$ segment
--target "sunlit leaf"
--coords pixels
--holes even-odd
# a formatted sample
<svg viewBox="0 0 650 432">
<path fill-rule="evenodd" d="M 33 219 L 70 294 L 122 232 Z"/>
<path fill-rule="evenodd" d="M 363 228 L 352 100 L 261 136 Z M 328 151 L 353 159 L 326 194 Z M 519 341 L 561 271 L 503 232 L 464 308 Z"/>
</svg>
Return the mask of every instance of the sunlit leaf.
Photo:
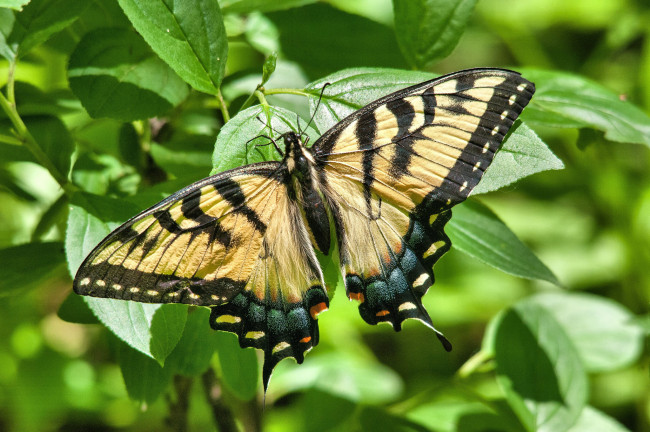
<svg viewBox="0 0 650 432">
<path fill-rule="evenodd" d="M 498 321 L 494 339 L 494 348 L 497 376 L 498 381 L 505 393 L 508 402 L 529 431 L 552 432 L 566 431 L 570 426 L 576 423 L 586 403 L 588 394 L 588 381 L 578 353 L 562 327 L 545 309 L 531 301 L 522 301 L 501 315 Z"/>
<path fill-rule="evenodd" d="M 143 40 L 135 33 L 126 29 L 111 28 L 97 30 L 85 35 L 71 56 L 68 68 L 68 76 L 71 88 L 92 117 L 109 117 L 127 121 L 152 117 L 163 114 L 184 100 L 188 93 L 187 85 L 159 58 L 154 54 Z"/>
<path fill-rule="evenodd" d="M 272 1 L 264 0 L 220 0 L 219 3 L 225 13 L 247 13 L 256 11 L 265 12 L 287 9 L 297 7 L 316 2 L 318 0 L 276 0 Z"/>
<path fill-rule="evenodd" d="M 487 264 L 507 273 L 524 278 L 545 280 L 555 284 L 560 284 L 553 274 L 517 236 L 487 207 L 475 201 L 469 201 L 453 209 L 453 217 L 447 225 L 446 230 L 452 241 L 453 246 L 473 257 Z"/>
<path fill-rule="evenodd" d="M 477 0 L 393 0 L 395 19 L 395 31 L 401 50 L 411 65 L 421 69 L 428 68 L 436 61 L 449 55 L 455 47 L 464 31 Z"/>
<path fill-rule="evenodd" d="M 563 169 L 564 165 L 561 161 L 538 136 L 538 135 L 525 124 L 517 120 L 507 136 L 500 151 L 496 155 L 492 163 L 477 186 L 471 191 L 473 195 L 494 191 L 535 173 L 551 170 Z"/>
<path fill-rule="evenodd" d="M 280 134 L 292 130 L 297 131 L 298 127 L 295 113 L 279 107 L 257 105 L 240 112 L 223 127 L 216 140 L 213 156 L 213 174 L 247 164 L 271 160 L 280 160 L 281 156 L 267 137 L 278 139 Z M 313 139 L 318 134 L 310 127 L 304 132 Z M 281 140 L 277 142 L 280 150 L 284 151 L 284 142 Z M 301 130 L 306 126 L 306 122 L 301 122 Z"/>
<path fill-rule="evenodd" d="M 523 112 L 523 119 L 537 124 L 560 127 L 590 127 L 604 132 L 606 138 L 612 141 L 634 143 L 650 145 L 650 117 L 640 109 L 629 102 L 622 100 L 620 96 L 598 84 L 580 76 L 563 72 L 532 69 L 524 69 L 521 73 L 536 84 L 536 92 L 529 107 Z"/>
<path fill-rule="evenodd" d="M 16 13 L 12 31 L 6 38 L 7 44 L 14 47 L 18 57 L 22 57 L 36 46 L 44 42 L 54 34 L 64 29 L 73 23 L 86 8 L 90 2 L 72 0 L 32 0 L 21 11 Z"/>
<path fill-rule="evenodd" d="M 216 95 L 224 75 L 228 46 L 222 15 L 218 3 L 210 0 L 196 0 L 170 3 L 162 0 L 118 0 L 120 5 L 136 29 L 157 54 L 185 81 L 198 91 Z"/>
<path fill-rule="evenodd" d="M 585 293 L 579 293 L 559 292 L 538 294 L 530 299 L 544 308 L 555 317 L 574 344 L 586 369 L 590 372 L 601 372 L 617 370 L 629 366 L 639 359 L 644 345 L 643 331 L 635 322 L 635 317 L 631 312 L 612 300 Z"/>
</svg>

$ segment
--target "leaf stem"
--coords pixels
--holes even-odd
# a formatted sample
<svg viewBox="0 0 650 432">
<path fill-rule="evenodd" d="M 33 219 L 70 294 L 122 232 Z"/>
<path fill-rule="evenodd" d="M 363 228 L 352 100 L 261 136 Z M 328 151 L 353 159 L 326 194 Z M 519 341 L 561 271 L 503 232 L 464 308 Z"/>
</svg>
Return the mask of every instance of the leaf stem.
<svg viewBox="0 0 650 432">
<path fill-rule="evenodd" d="M 7 79 L 7 98 L 10 104 L 15 107 L 16 103 L 15 98 L 15 70 L 16 64 L 15 59 L 9 62 L 8 74 Z"/>
<path fill-rule="evenodd" d="M 259 84 L 258 86 L 248 97 L 244 102 L 240 108 L 239 110 L 240 112 L 252 105 L 254 98 L 255 100 L 256 94 L 260 88 Z"/>
<path fill-rule="evenodd" d="M 476 372 L 488 362 L 492 357 L 492 355 L 483 350 L 480 350 L 466 361 L 459 369 L 456 374 L 459 378 L 464 379 L 468 377 L 472 374 Z"/>
<path fill-rule="evenodd" d="M 0 107 L 10 120 L 16 132 L 17 140 L 29 150 L 35 158 L 37 162 L 46 168 L 52 176 L 67 193 L 71 193 L 77 188 L 69 182 L 66 176 L 61 173 L 46 154 L 39 146 L 29 131 L 16 109 L 15 99 L 12 103 L 10 99 L 16 97 L 10 89 L 14 85 L 8 85 L 8 93 L 7 98 L 0 92 Z"/>
<path fill-rule="evenodd" d="M 230 119 L 230 115 L 227 108 L 221 89 L 219 89 L 217 95 L 217 96 L 224 121 L 224 123 L 227 123 Z"/>
<path fill-rule="evenodd" d="M 268 107 L 269 105 L 267 100 L 264 94 L 263 90 L 257 90 L 252 94 L 257 97 L 260 102 L 260 104 Z"/>
<path fill-rule="evenodd" d="M 19 146 L 23 144 L 24 143 L 20 140 L 12 136 L 0 134 L 0 142 L 13 145 L 17 145 Z"/>
<path fill-rule="evenodd" d="M 311 96 L 311 94 L 302 90 L 289 88 L 275 88 L 273 89 L 264 89 L 264 94 L 268 96 L 268 95 L 281 94 L 288 94 L 302 96 L 307 97 Z"/>
</svg>

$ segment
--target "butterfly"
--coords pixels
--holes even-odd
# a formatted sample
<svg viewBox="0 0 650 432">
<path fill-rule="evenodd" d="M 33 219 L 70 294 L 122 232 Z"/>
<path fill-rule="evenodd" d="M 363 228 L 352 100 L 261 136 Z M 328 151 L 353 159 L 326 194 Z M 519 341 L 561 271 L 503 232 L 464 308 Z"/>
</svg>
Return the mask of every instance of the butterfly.
<svg viewBox="0 0 650 432">
<path fill-rule="evenodd" d="M 434 282 L 433 265 L 452 245 L 443 228 L 451 216 L 451 208 L 466 199 L 492 161 L 505 136 L 534 93 L 535 86 L 515 72 L 501 69 L 469 69 L 417 84 L 371 102 L 333 126 L 309 147 L 302 133 L 290 131 L 280 135 L 284 150 L 272 139 L 283 160 L 256 163 L 229 170 L 191 184 L 122 224 L 97 245 L 78 270 L 73 285 L 77 294 L 150 303 L 180 303 L 211 307 L 210 324 L 212 328 L 236 333 L 241 347 L 256 347 L 264 352 L 263 381 L 265 392 L 272 372 L 279 361 L 290 356 L 302 364 L 305 352 L 317 345 L 319 338 L 317 316 L 329 307 L 328 292 L 316 251 L 328 256 L 338 247 L 340 269 L 348 298 L 358 301 L 361 316 L 368 324 L 389 323 L 398 332 L 404 320 L 414 317 L 435 331 L 447 351 L 452 346 L 434 326 L 420 299 Z"/>
</svg>

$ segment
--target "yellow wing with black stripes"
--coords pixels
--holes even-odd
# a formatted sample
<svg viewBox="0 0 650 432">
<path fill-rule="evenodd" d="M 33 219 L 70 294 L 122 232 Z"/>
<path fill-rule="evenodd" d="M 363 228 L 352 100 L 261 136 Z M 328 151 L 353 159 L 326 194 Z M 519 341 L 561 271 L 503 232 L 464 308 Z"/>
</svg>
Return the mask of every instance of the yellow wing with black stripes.
<svg viewBox="0 0 650 432">
<path fill-rule="evenodd" d="M 90 254 L 79 269 L 74 282 L 74 289 L 77 294 L 154 303 L 183 303 L 213 307 L 210 321 L 213 328 L 237 333 L 241 345 L 263 349 L 265 353 L 264 382 L 266 387 L 272 368 L 283 358 L 292 356 L 302 363 L 304 352 L 318 343 L 317 314 L 328 307 L 328 299 L 319 265 L 302 221 L 299 207 L 288 197 L 286 167 L 277 162 L 251 165 L 225 172 L 198 182 L 178 192 L 123 224 L 101 242 Z"/>
<path fill-rule="evenodd" d="M 434 281 L 432 266 L 450 247 L 450 241 L 443 229 L 451 214 L 450 208 L 466 199 L 492 161 L 506 134 L 534 93 L 534 85 L 515 72 L 495 69 L 475 69 L 449 75 L 402 90 L 378 100 L 347 117 L 321 137 L 311 149 L 321 169 L 321 183 L 334 217 L 339 244 L 342 270 L 348 296 L 360 301 L 360 313 L 367 323 L 389 322 L 397 331 L 406 317 L 419 319 L 434 328 L 420 299 Z M 438 332 L 446 348 L 451 347 Z"/>
</svg>

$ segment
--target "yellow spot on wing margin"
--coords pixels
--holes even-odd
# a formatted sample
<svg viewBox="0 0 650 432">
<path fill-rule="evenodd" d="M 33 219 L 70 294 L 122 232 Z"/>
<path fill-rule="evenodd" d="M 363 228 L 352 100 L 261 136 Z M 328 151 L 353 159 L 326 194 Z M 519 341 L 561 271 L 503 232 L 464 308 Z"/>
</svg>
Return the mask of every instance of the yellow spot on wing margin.
<svg viewBox="0 0 650 432">
<path fill-rule="evenodd" d="M 220 315 L 216 320 L 217 323 L 226 323 L 233 324 L 241 322 L 241 318 L 237 316 L 229 315 Z"/>
<path fill-rule="evenodd" d="M 276 353 L 284 350 L 290 347 L 290 344 L 284 341 L 279 343 L 272 349 L 272 354 L 276 354 Z"/>
</svg>

